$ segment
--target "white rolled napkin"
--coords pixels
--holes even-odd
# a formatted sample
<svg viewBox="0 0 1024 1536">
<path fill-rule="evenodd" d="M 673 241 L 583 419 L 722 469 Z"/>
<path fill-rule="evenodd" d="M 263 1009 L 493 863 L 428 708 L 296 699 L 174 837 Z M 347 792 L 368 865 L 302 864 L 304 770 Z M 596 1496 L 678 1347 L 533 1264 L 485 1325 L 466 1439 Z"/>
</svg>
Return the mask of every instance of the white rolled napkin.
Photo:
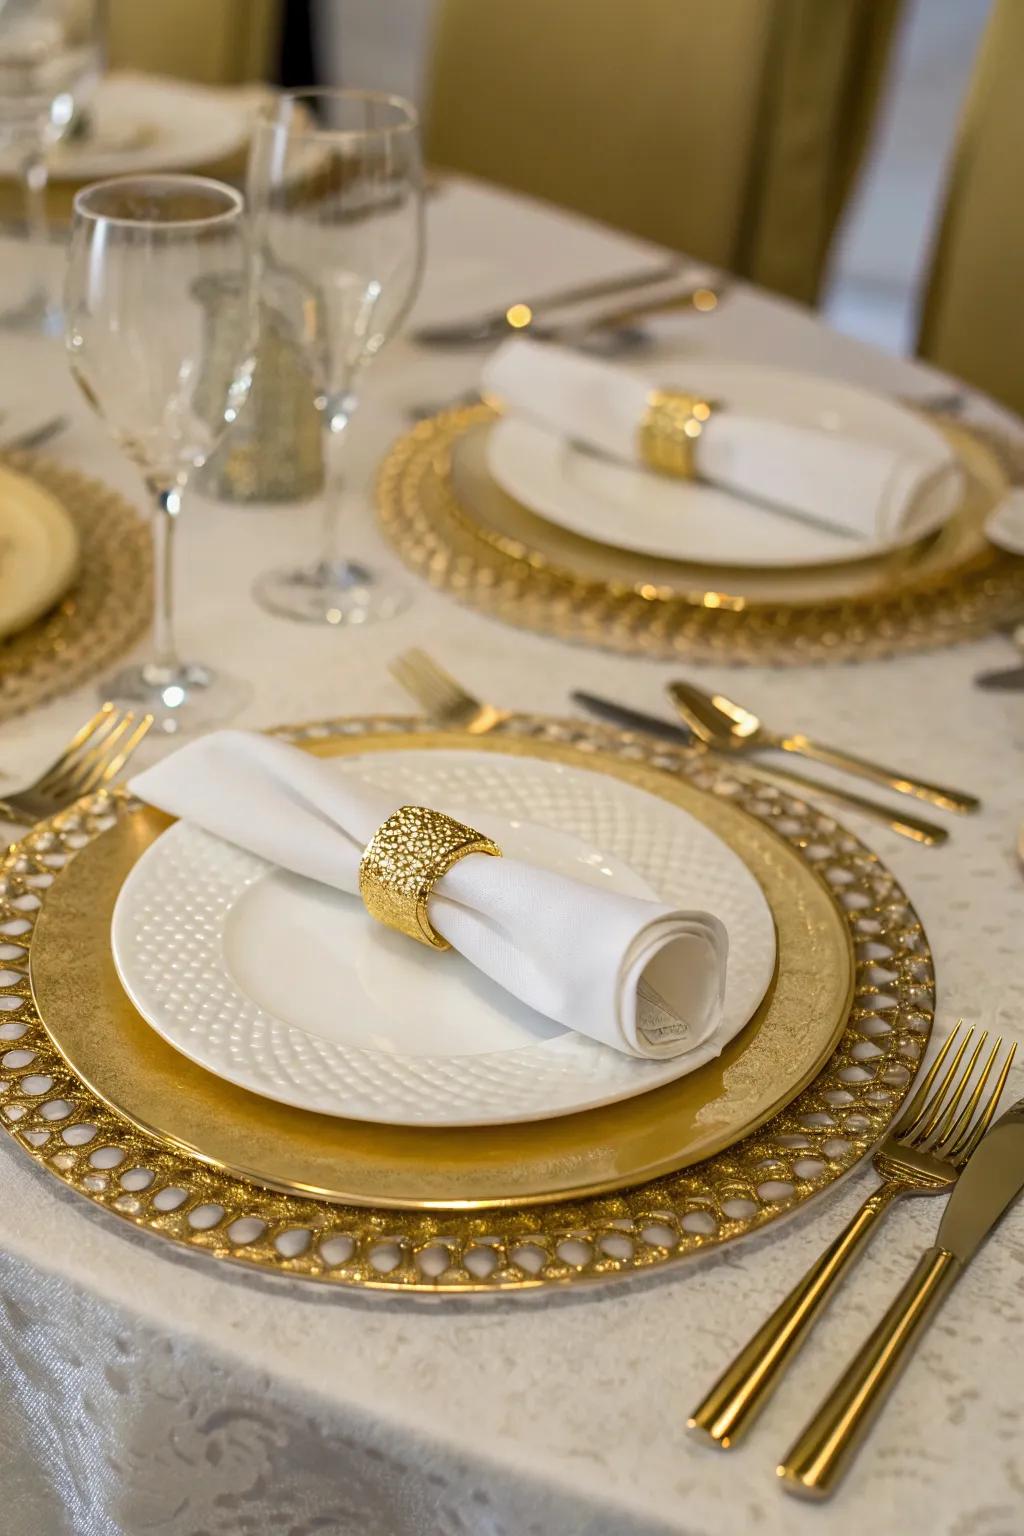
<svg viewBox="0 0 1024 1536">
<path fill-rule="evenodd" d="M 602 890 L 509 857 L 469 856 L 460 859 L 433 889 L 428 914 L 437 931 L 474 966 L 526 1004 L 567 1027 L 628 1054 L 655 1060 L 680 1055 L 706 1042 L 721 1022 L 728 944 L 725 926 L 711 913 L 679 911 L 664 904 Z M 245 732 L 221 731 L 194 741 L 134 778 L 128 786 L 137 797 L 290 871 L 358 897 L 358 872 L 363 851 L 379 826 L 406 801 L 338 771 L 332 765 L 275 739 Z M 483 810 L 472 822 L 476 831 L 490 836 Z M 431 808 L 465 819 L 464 813 L 437 804 Z"/>
<path fill-rule="evenodd" d="M 726 401 L 712 414 L 695 446 L 697 472 L 715 485 L 756 502 L 763 500 L 866 541 L 878 542 L 912 534 L 924 491 L 937 475 L 954 472 L 931 461 L 898 453 L 884 445 L 834 432 L 771 419 L 771 400 L 766 398 L 764 416 L 732 410 Z M 638 430 L 657 380 L 646 380 L 618 366 L 560 347 L 525 338 L 507 339 L 489 358 L 482 372 L 482 393 L 499 401 L 504 409 L 560 436 L 580 442 L 610 457 L 645 468 L 639 453 Z M 693 364 L 692 391 L 701 391 L 699 360 Z"/>
</svg>

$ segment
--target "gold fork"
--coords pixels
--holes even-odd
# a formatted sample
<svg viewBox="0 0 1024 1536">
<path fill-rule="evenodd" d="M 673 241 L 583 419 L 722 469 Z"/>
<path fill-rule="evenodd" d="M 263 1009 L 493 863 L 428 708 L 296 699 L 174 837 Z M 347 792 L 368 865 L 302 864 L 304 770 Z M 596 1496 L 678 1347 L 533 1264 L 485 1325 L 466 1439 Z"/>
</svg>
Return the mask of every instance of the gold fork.
<svg viewBox="0 0 1024 1536">
<path fill-rule="evenodd" d="M 910 1102 L 874 1156 L 873 1165 L 882 1180 L 848 1225 L 739 1353 L 687 1421 L 689 1429 L 722 1449 L 733 1448 L 760 1412 L 840 1282 L 869 1239 L 882 1215 L 895 1200 L 904 1196 L 941 1194 L 952 1187 L 992 1120 L 1015 1053 L 1014 1043 L 1008 1048 L 992 1089 L 982 1103 L 986 1087 L 1004 1043 L 997 1038 L 961 1110 L 960 1106 L 987 1042 L 987 1030 L 978 1040 L 965 1065 L 960 1068 L 975 1031 L 963 1031 L 961 1020 L 941 1049 Z M 936 1078 L 955 1046 L 954 1055 L 937 1083 Z"/>
<path fill-rule="evenodd" d="M 57 812 L 83 795 L 111 784 L 124 767 L 150 729 L 154 716 L 147 714 L 137 720 L 132 711 L 122 711 L 106 702 L 99 711 L 77 731 L 54 762 L 30 784 L 5 796 L 0 802 L 0 819 L 21 824 L 35 822 Z"/>
<path fill-rule="evenodd" d="M 475 698 L 458 684 L 456 680 L 420 649 L 410 649 L 392 660 L 388 666 L 396 681 L 418 702 L 433 721 L 444 728 L 461 730 L 473 734 L 484 734 L 498 727 L 509 718 L 509 712 L 500 710 Z"/>
</svg>

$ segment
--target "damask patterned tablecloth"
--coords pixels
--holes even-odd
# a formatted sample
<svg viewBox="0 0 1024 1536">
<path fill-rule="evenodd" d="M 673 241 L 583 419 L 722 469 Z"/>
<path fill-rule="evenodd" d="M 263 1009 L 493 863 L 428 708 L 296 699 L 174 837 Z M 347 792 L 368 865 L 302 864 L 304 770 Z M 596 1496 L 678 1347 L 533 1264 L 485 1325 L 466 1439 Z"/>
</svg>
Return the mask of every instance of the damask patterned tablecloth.
<svg viewBox="0 0 1024 1536">
<path fill-rule="evenodd" d="M 352 1295 L 260 1279 L 144 1239 L 64 1190 L 0 1139 L 0 1482 L 5 1536 L 349 1536 L 570 1536 L 720 1535 L 727 1532 L 902 1536 L 914 1525 L 936 1536 L 1019 1536 L 1024 1527 L 1024 1402 L 1019 1364 L 1024 1313 L 1024 1209 L 1018 1209 L 966 1275 L 912 1365 L 853 1475 L 827 1512 L 794 1504 L 775 1487 L 774 1463 L 935 1232 L 937 1205 L 921 1199 L 897 1211 L 745 1448 L 730 1457 L 708 1452 L 684 1438 L 685 1414 L 739 1343 L 849 1216 L 872 1182 L 868 1170 L 765 1234 L 642 1280 L 568 1294 L 453 1303 Z M 880 755 L 983 796 L 983 813 L 956 823 L 945 850 L 924 849 L 850 818 L 904 882 L 926 925 L 938 965 L 940 1033 L 961 1014 L 1024 1039 L 1024 880 L 1012 850 L 1024 807 L 1024 695 L 987 695 L 970 687 L 974 673 L 1013 661 L 1008 640 L 998 636 L 952 650 L 847 668 L 687 670 L 762 707 L 765 716 Z M 570 688 L 582 686 L 658 710 L 673 667 L 587 651 L 499 626 L 417 585 L 410 609 L 385 627 L 326 634 L 266 617 L 249 599 L 251 577 L 316 535 L 312 511 L 235 509 L 192 500 L 181 522 L 181 630 L 186 650 L 254 680 L 248 725 L 408 707 L 386 670 L 391 654 L 423 643 L 481 694 L 509 706 L 568 713 Z M 478 187 L 456 185 L 431 200 L 431 263 L 418 317 L 435 319 L 526 292 L 632 267 L 645 248 L 575 219 Z M 944 387 L 932 372 L 841 338 L 798 307 L 740 288 L 716 314 L 659 320 L 657 357 L 712 355 L 805 367 L 904 394 Z M 449 397 L 473 384 L 478 355 L 424 353 L 399 340 L 375 367 L 351 439 L 350 550 L 401 574 L 373 528 L 368 490 L 375 465 L 415 402 Z M 138 497 L 132 474 L 72 390 L 58 346 L 4 341 L 4 387 L 34 393 L 74 416 L 54 454 Z M 92 705 L 87 689 L 0 728 L 0 766 L 12 782 L 46 760 Z M 979 419 L 1001 420 L 994 407 L 974 403 Z"/>
</svg>

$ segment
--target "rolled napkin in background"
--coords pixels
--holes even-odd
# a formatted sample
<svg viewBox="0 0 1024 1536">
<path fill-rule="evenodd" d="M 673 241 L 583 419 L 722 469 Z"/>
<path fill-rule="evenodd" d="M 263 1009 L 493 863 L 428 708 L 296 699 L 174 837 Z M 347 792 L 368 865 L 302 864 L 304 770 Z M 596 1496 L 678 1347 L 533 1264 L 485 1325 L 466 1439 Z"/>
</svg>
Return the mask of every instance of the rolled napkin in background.
<svg viewBox="0 0 1024 1536">
<path fill-rule="evenodd" d="M 710 913 L 678 911 L 660 903 L 612 893 L 510 858 L 471 855 L 460 860 L 436 883 L 428 911 L 435 929 L 474 966 L 525 1003 L 559 1023 L 628 1054 L 656 1060 L 681 1055 L 706 1042 L 720 1024 L 729 940 L 721 922 Z M 402 802 L 312 756 L 269 737 L 224 730 L 196 740 L 134 778 L 128 788 L 141 799 L 292 872 L 359 897 L 359 863 L 369 839 Z M 473 826 L 487 836 L 486 811 L 474 811 Z M 465 821 L 465 807 L 433 806 Z"/>
<path fill-rule="evenodd" d="M 717 402 L 694 444 L 694 467 L 699 478 L 754 502 L 768 503 L 865 541 L 884 542 L 912 535 L 922 495 L 938 474 L 957 473 L 872 442 L 817 428 L 772 420 L 770 399 L 766 399 L 763 415 L 731 410 L 728 401 Z M 642 424 L 658 382 L 568 349 L 523 338 L 505 341 L 488 360 L 482 372 L 482 392 L 512 414 L 520 415 L 552 433 L 583 444 L 607 456 L 644 468 L 640 440 Z M 692 390 L 700 391 L 700 360 L 693 363 Z"/>
</svg>

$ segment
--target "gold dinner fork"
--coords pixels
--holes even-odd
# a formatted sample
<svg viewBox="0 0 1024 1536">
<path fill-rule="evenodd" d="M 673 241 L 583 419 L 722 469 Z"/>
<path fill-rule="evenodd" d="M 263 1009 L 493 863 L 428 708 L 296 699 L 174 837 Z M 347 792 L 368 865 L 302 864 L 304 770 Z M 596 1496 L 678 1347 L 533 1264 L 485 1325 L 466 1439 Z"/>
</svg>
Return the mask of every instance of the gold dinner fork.
<svg viewBox="0 0 1024 1536">
<path fill-rule="evenodd" d="M 997 1038 L 961 1110 L 960 1106 L 986 1044 L 987 1031 L 982 1034 L 962 1069 L 961 1064 L 975 1031 L 963 1031 L 961 1021 L 941 1049 L 911 1101 L 874 1156 L 874 1167 L 882 1180 L 844 1230 L 739 1353 L 688 1420 L 688 1428 L 724 1450 L 733 1447 L 760 1412 L 840 1282 L 869 1239 L 882 1215 L 896 1199 L 909 1195 L 933 1195 L 951 1189 L 992 1120 L 1015 1053 L 1014 1043 L 1007 1050 L 991 1091 L 981 1102 L 1004 1042 Z M 953 1058 L 937 1083 L 936 1079 L 955 1045 Z"/>
<path fill-rule="evenodd" d="M 127 763 L 151 727 L 154 717 L 148 713 L 137 720 L 133 712 L 120 710 L 106 702 L 99 711 L 77 731 L 54 762 L 31 783 L 23 788 L 9 793 L 0 801 L 0 819 L 21 824 L 34 822 L 56 813 L 82 796 L 111 784 Z"/>
<path fill-rule="evenodd" d="M 392 660 L 388 667 L 396 680 L 420 704 L 431 719 L 442 728 L 465 731 L 470 734 L 484 734 L 496 728 L 509 718 L 509 714 L 477 699 L 469 693 L 449 674 L 420 649 L 410 649 Z"/>
</svg>

